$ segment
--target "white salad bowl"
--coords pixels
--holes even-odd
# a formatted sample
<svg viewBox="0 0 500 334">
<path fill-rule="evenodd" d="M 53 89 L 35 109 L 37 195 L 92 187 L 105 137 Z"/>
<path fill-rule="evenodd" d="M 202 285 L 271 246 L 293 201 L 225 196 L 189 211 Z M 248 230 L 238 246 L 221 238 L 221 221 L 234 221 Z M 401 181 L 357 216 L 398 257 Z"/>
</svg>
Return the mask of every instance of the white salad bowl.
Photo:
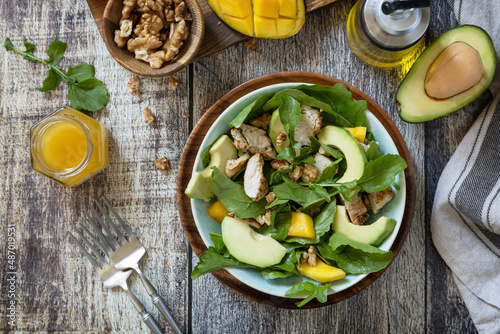
<svg viewBox="0 0 500 334">
<path fill-rule="evenodd" d="M 258 270 L 246 268 L 226 268 L 229 274 L 247 287 L 241 288 L 232 281 L 228 283 L 227 279 L 216 274 L 214 275 L 232 289 L 248 298 L 273 306 L 284 307 L 290 307 L 289 303 L 285 306 L 273 302 L 273 298 L 284 298 L 287 290 L 294 285 L 303 281 L 314 281 L 302 276 L 294 275 L 290 277 L 271 280 L 265 280 Z M 275 93 L 281 90 L 304 84 L 308 85 L 316 80 L 307 80 L 310 82 L 295 82 L 285 82 L 269 85 L 249 92 L 230 104 L 223 98 L 210 109 L 224 110 L 216 120 L 211 125 L 205 124 L 205 137 L 199 146 L 197 154 L 192 167 L 192 171 L 203 169 L 201 158 L 202 152 L 222 134 L 227 134 L 230 130 L 229 123 L 248 105 L 254 101 L 261 95 L 267 93 Z M 195 251 L 200 248 L 201 240 L 206 247 L 213 246 L 210 236 L 210 232 L 221 233 L 221 225 L 208 215 L 207 210 L 210 203 L 195 199 L 189 199 L 183 194 L 179 194 L 183 185 L 187 184 L 184 179 L 191 176 L 191 169 L 189 175 L 179 175 L 178 194 L 182 199 L 178 197 L 179 208 L 185 232 Z M 414 204 L 413 200 L 409 201 L 411 208 L 405 211 L 405 203 L 407 203 L 407 183 L 403 172 L 396 177 L 397 190 L 394 197 L 377 215 L 370 215 L 369 224 L 382 216 L 394 218 L 397 222 L 393 231 L 378 248 L 389 251 L 397 239 L 400 248 L 411 222 Z M 372 132 L 379 146 L 382 153 L 399 154 L 397 146 L 384 126 L 372 112 L 366 111 L 368 130 Z M 329 295 L 336 294 L 345 290 L 344 296 L 326 304 L 342 300 L 360 291 L 377 278 L 381 274 L 371 274 L 373 278 L 366 278 L 369 282 L 365 284 L 361 283 L 357 286 L 353 287 L 368 275 L 351 275 L 340 280 L 332 282 L 329 291 Z M 249 293 L 247 286 L 263 293 L 272 300 L 263 301 Z M 186 216 L 192 213 L 196 231 L 185 220 Z M 384 112 L 387 121 L 392 123 L 391 128 L 395 129 L 402 141 L 402 137 L 397 129 Z M 182 156 L 179 173 L 185 173 L 181 171 L 186 152 Z M 190 200 L 191 212 L 186 212 L 189 208 L 183 208 Z M 410 182 L 411 193 L 414 192 L 414 182 Z M 405 157 L 409 165 L 413 164 L 409 156 Z M 404 221 L 405 225 L 402 233 L 398 235 Z M 193 234 L 196 234 L 198 242 L 193 240 Z M 286 73 L 307 73 L 309 72 L 282 72 Z M 413 181 L 413 165 L 410 172 Z M 185 150 L 189 149 L 191 137 Z M 313 77 L 322 75 L 309 73 Z M 404 149 L 407 153 L 406 146 L 403 142 Z M 377 104 L 377 110 L 382 110 Z M 206 131 L 207 126 L 211 127 Z M 317 307 L 322 305 L 311 306 Z"/>
</svg>

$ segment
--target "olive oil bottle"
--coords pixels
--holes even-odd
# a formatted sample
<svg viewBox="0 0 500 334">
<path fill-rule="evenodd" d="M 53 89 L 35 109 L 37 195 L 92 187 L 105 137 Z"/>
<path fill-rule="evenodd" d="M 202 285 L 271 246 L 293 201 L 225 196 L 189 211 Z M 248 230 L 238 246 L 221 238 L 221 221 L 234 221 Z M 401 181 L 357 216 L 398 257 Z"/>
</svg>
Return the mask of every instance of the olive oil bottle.
<svg viewBox="0 0 500 334">
<path fill-rule="evenodd" d="M 430 19 L 429 0 L 388 1 L 384 0 L 359 0 L 352 9 L 349 15 L 346 27 L 346 38 L 351 51 L 361 60 L 371 66 L 381 68 L 405 67 L 410 68 L 424 48 L 424 42 L 423 38 Z"/>
</svg>

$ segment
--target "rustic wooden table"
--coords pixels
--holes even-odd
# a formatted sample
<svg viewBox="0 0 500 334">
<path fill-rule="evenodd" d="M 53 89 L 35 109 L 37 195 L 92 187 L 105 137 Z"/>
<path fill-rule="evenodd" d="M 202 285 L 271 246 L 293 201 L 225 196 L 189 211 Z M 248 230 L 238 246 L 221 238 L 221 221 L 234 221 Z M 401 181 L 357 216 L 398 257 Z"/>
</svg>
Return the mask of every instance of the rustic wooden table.
<svg viewBox="0 0 500 334">
<path fill-rule="evenodd" d="M 110 94 L 110 101 L 106 108 L 92 115 L 110 129 L 110 165 L 107 170 L 77 188 L 67 189 L 33 172 L 30 166 L 29 151 L 29 128 L 52 111 L 68 103 L 65 83 L 54 92 L 42 93 L 37 90 L 43 80 L 46 68 L 23 60 L 16 54 L 0 51 L 0 186 L 0 238 L 2 265 L 0 272 L 0 330 L 22 332 L 112 332 L 131 333 L 148 332 L 126 296 L 118 290 L 107 291 L 80 252 L 70 242 L 67 232 L 80 221 L 90 201 L 105 195 L 127 219 L 147 247 L 150 254 L 143 263 L 144 271 L 157 286 L 184 331 L 190 333 L 473 333 L 475 329 L 449 271 L 432 244 L 429 223 L 435 188 L 442 169 L 471 124 L 489 98 L 487 94 L 465 110 L 442 119 L 422 124 L 408 124 L 401 121 L 396 112 L 395 95 L 403 76 L 403 70 L 380 70 L 367 67 L 356 59 L 345 44 L 344 25 L 355 0 L 344 0 L 310 14 L 304 27 L 298 35 L 284 40 L 259 40 L 259 52 L 252 52 L 240 44 L 200 60 L 177 73 L 181 84 L 176 92 L 168 89 L 168 78 L 141 78 L 141 94 L 139 99 L 127 92 L 126 85 L 131 74 L 119 66 L 108 53 L 84 0 L 68 1 L 21 0 L 0 2 L 0 38 L 10 37 L 16 45 L 26 36 L 37 45 L 39 55 L 55 37 L 69 43 L 66 55 L 61 64 L 63 68 L 82 62 L 95 64 L 96 76 L 105 82 Z M 313 71 L 333 76 L 353 84 L 375 99 L 391 116 L 404 136 L 415 163 L 417 183 L 417 205 L 412 227 L 401 252 L 389 269 L 370 287 L 346 301 L 319 309 L 296 311 L 271 308 L 249 301 L 226 288 L 209 274 L 191 282 L 189 275 L 197 260 L 185 238 L 179 219 L 175 196 L 177 167 L 183 147 L 202 110 L 237 85 L 261 75 L 284 70 Z M 426 38 L 428 42 L 455 25 L 454 16 L 445 0 L 434 0 L 432 4 L 432 19 Z M 7 251 L 8 247 L 7 227 L 14 224 L 15 282 L 8 281 Z M 131 287 L 158 319 L 158 314 L 141 285 L 134 277 Z M 162 154 L 169 158 L 172 168 L 166 172 L 157 171 L 151 162 Z M 147 105 L 157 117 L 157 125 L 152 127 L 143 121 L 141 109 Z M 15 327 L 8 325 L 11 301 L 15 302 Z"/>
</svg>

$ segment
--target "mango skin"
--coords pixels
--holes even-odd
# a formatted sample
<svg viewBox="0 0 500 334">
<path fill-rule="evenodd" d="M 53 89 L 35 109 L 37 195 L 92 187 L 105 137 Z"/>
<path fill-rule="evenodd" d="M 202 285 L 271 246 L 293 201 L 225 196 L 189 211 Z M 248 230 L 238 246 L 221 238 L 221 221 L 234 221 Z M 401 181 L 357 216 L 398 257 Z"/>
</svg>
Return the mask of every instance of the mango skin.
<svg viewBox="0 0 500 334">
<path fill-rule="evenodd" d="M 217 16 L 232 28 L 241 33 L 248 36 L 262 38 L 275 39 L 289 37 L 295 35 L 302 27 L 305 21 L 305 9 L 304 0 L 207 0 L 207 2 Z"/>
<path fill-rule="evenodd" d="M 208 215 L 218 222 L 218 223 L 222 223 L 222 220 L 227 216 L 228 216 L 229 212 L 220 200 L 218 200 L 210 204 L 207 210 Z"/>
<path fill-rule="evenodd" d="M 297 269 L 301 275 L 308 277 L 317 281 L 323 283 L 329 282 L 342 279 L 347 275 L 342 269 L 331 266 L 325 263 L 318 258 L 317 260 L 316 266 L 312 267 L 307 262 L 298 264 Z"/>
<path fill-rule="evenodd" d="M 298 212 L 292 212 L 292 217 L 291 222 L 288 233 L 288 237 L 300 237 L 312 239 L 315 239 L 316 235 L 315 236 L 314 222 L 312 218 L 308 215 L 304 213 Z"/>
</svg>

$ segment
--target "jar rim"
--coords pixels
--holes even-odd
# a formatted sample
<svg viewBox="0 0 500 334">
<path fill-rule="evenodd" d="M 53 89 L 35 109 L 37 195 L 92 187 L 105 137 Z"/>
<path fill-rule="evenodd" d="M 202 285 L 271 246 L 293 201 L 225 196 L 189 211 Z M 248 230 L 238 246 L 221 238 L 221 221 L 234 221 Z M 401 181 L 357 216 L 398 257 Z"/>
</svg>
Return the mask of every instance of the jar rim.
<svg viewBox="0 0 500 334">
<path fill-rule="evenodd" d="M 30 145 L 32 162 L 33 164 L 33 159 L 36 160 L 37 164 L 43 173 L 48 174 L 56 178 L 65 178 L 75 176 L 84 170 L 89 163 L 93 153 L 92 134 L 87 125 L 76 117 L 68 114 L 61 114 L 57 115 L 51 115 L 41 121 L 32 127 L 31 134 L 31 141 Z M 83 132 L 87 143 L 87 149 L 84 157 L 77 166 L 63 170 L 57 170 L 48 166 L 44 161 L 40 155 L 40 147 L 44 133 L 51 127 L 62 122 L 68 122 L 74 125 Z"/>
</svg>

